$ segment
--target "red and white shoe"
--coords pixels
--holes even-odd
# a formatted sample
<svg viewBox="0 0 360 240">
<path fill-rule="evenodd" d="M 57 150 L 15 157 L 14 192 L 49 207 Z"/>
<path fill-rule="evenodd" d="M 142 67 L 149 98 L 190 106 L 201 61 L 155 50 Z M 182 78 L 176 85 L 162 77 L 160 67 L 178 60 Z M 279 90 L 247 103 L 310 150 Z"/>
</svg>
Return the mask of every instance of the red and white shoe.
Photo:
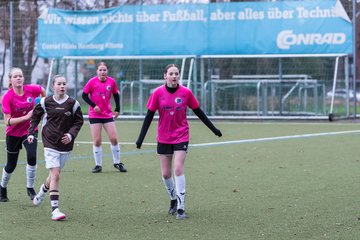
<svg viewBox="0 0 360 240">
<path fill-rule="evenodd" d="M 62 220 L 66 218 L 66 215 L 64 213 L 60 212 L 59 208 L 57 208 L 53 211 L 52 212 L 52 218 L 50 218 L 54 221 L 58 221 Z"/>
</svg>

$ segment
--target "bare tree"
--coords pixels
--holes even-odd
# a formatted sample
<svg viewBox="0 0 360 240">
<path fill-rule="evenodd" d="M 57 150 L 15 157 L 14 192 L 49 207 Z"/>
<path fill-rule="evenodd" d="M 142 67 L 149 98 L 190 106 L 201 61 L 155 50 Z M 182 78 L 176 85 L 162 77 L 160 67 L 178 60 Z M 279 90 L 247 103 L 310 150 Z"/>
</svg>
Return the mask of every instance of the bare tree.
<svg viewBox="0 0 360 240">
<path fill-rule="evenodd" d="M 2 71 L 0 74 L 1 78 L 0 79 L 0 94 L 1 92 L 1 91 L 5 75 L 5 62 L 6 56 L 7 42 L 6 40 L 8 35 L 6 29 L 7 21 L 8 23 L 7 16 L 8 15 L 7 13 L 8 11 L 7 6 L 4 1 L 3 3 L 0 4 L 0 8 L 1 14 L 0 14 L 3 18 L 0 23 L 0 39 L 4 40 L 3 41 L 3 46 L 4 46 L 2 51 L 1 63 L 0 63 L 3 67 L 2 66 Z"/>
<path fill-rule="evenodd" d="M 24 2 L 20 0 L 13 0 L 13 33 L 14 33 L 12 46 L 14 50 L 13 55 L 13 61 L 12 65 L 22 68 L 27 83 L 31 81 L 31 74 L 34 67 L 37 61 L 37 57 L 34 54 L 35 43 L 36 39 L 38 10 L 37 0 L 29 1 Z"/>
</svg>

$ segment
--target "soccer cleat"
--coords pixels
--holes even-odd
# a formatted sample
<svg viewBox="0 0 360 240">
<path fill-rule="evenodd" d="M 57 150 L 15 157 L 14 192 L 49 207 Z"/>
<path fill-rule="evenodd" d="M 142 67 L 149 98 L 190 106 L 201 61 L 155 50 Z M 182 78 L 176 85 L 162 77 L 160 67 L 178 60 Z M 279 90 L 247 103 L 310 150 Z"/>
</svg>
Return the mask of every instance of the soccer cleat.
<svg viewBox="0 0 360 240">
<path fill-rule="evenodd" d="M 27 194 L 30 198 L 32 200 L 35 198 L 36 194 L 35 190 L 33 189 L 35 188 L 27 188 Z"/>
<path fill-rule="evenodd" d="M 127 172 L 127 170 L 124 164 L 122 163 L 117 163 L 113 165 L 113 166 L 121 172 Z"/>
<path fill-rule="evenodd" d="M 177 200 L 175 199 L 176 200 L 171 200 L 170 202 L 170 206 L 168 211 L 169 215 L 174 215 L 177 211 Z"/>
<path fill-rule="evenodd" d="M 7 196 L 7 188 L 4 188 L 0 186 L 0 202 L 8 202 L 9 200 Z"/>
<path fill-rule="evenodd" d="M 176 219 L 181 220 L 186 219 L 188 217 L 184 210 L 182 209 L 178 209 L 177 212 Z"/>
<path fill-rule="evenodd" d="M 102 166 L 98 165 L 97 165 L 92 169 L 92 173 L 100 173 L 102 170 Z"/>
<path fill-rule="evenodd" d="M 50 218 L 54 221 L 58 221 L 62 220 L 66 218 L 66 215 L 64 213 L 60 212 L 59 208 L 56 208 L 56 209 L 52 211 L 52 218 Z"/>
<path fill-rule="evenodd" d="M 32 201 L 35 206 L 37 206 L 41 204 L 43 202 L 46 195 L 46 193 L 41 190 L 40 190 L 38 194 L 34 197 Z"/>
</svg>

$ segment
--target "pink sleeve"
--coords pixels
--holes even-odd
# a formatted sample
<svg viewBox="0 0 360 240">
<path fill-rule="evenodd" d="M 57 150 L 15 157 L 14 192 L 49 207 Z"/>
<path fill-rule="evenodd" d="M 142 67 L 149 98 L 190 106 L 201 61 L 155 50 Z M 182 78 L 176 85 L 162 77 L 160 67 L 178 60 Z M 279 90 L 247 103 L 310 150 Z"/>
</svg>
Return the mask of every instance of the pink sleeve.
<svg viewBox="0 0 360 240">
<path fill-rule="evenodd" d="M 33 85 L 29 85 L 33 87 L 32 88 L 34 93 L 34 95 L 39 96 L 41 94 L 42 90 L 42 89 L 41 85 L 35 84 Z"/>
<path fill-rule="evenodd" d="M 155 112 L 158 108 L 158 103 L 157 99 L 158 99 L 156 92 L 157 94 L 157 91 L 155 91 L 150 95 L 147 105 L 147 107 L 150 111 Z"/>
<path fill-rule="evenodd" d="M 199 109 L 199 103 L 195 97 L 191 90 L 189 90 L 189 94 L 188 97 L 189 95 L 188 103 L 189 101 L 188 105 L 190 109 L 191 108 L 193 110 L 197 109 L 198 107 Z"/>
<path fill-rule="evenodd" d="M 34 97 L 38 97 L 41 93 L 42 92 L 42 88 L 41 85 L 35 84 L 31 84 L 29 85 L 24 85 L 24 90 L 26 90 L 30 95 L 30 96 Z"/>
<path fill-rule="evenodd" d="M 10 98 L 9 94 L 5 94 L 2 98 L 2 112 L 6 114 L 11 114 L 10 103 Z"/>
<path fill-rule="evenodd" d="M 38 94 L 39 96 L 42 92 L 42 86 L 41 85 L 37 85 L 38 87 Z"/>
<path fill-rule="evenodd" d="M 90 92 L 91 78 L 85 85 L 83 89 L 83 93 L 87 94 L 91 93 Z"/>
<path fill-rule="evenodd" d="M 113 90 L 113 94 L 118 93 L 119 93 L 119 90 L 115 80 L 113 78 L 113 86 L 114 84 Z"/>
</svg>

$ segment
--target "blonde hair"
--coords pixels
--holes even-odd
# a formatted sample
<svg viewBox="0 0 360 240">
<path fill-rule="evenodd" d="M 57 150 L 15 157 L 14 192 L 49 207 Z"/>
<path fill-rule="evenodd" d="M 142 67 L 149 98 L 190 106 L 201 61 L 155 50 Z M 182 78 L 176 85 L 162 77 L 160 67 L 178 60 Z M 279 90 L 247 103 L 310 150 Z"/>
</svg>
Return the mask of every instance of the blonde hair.
<svg viewBox="0 0 360 240">
<path fill-rule="evenodd" d="M 8 74 L 8 87 L 9 89 L 12 88 L 11 78 L 14 72 L 18 70 L 21 71 L 22 75 L 23 73 L 23 72 L 21 68 L 17 67 L 12 67 L 14 68 L 11 68 Z"/>
</svg>

